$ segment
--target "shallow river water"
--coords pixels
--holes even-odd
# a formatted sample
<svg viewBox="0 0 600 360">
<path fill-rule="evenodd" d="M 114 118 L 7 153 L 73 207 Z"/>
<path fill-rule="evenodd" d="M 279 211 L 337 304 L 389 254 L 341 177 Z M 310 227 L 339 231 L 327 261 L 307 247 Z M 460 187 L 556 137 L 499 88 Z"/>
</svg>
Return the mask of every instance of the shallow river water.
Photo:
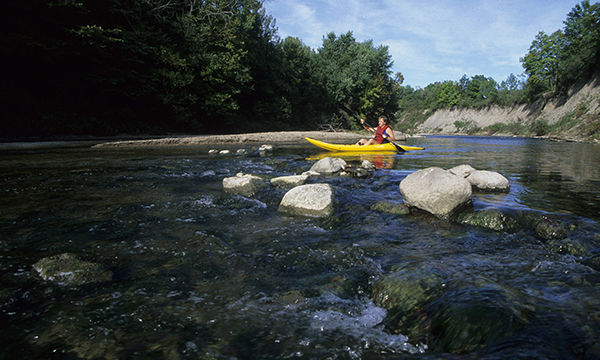
<svg viewBox="0 0 600 360">
<path fill-rule="evenodd" d="M 335 191 L 335 215 L 324 219 L 282 216 L 276 209 L 286 190 L 269 186 L 252 198 L 222 192 L 222 179 L 243 172 L 268 178 L 305 172 L 323 153 L 305 144 L 276 145 L 272 153 L 258 154 L 255 145 L 228 145 L 228 149 L 248 148 L 248 155 L 208 155 L 208 147 L 136 149 L 98 149 L 82 146 L 32 147 L 3 145 L 0 149 L 0 277 L 0 358 L 273 359 L 345 359 L 600 358 L 600 275 L 591 263 L 600 253 L 600 145 L 550 142 L 534 139 L 470 137 L 431 137 L 410 140 L 408 144 L 426 146 L 426 150 L 394 155 L 345 158 L 353 165 L 366 158 L 381 167 L 366 178 L 331 176 L 310 178 L 309 182 L 330 183 Z M 509 193 L 473 193 L 473 210 L 497 209 L 515 218 L 537 218 L 565 225 L 567 236 L 551 243 L 538 237 L 531 226 L 523 225 L 512 231 L 494 231 L 438 219 L 424 214 L 395 215 L 370 209 L 378 201 L 400 202 L 399 181 L 414 171 L 435 165 L 447 169 L 462 164 L 502 173 L 512 184 Z M 112 272 L 111 280 L 70 287 L 42 279 L 32 268 L 39 259 L 68 252 Z M 399 279 L 409 286 L 395 294 L 410 308 L 386 310 L 374 291 L 386 279 Z M 406 298 L 421 299 L 412 305 Z"/>
</svg>

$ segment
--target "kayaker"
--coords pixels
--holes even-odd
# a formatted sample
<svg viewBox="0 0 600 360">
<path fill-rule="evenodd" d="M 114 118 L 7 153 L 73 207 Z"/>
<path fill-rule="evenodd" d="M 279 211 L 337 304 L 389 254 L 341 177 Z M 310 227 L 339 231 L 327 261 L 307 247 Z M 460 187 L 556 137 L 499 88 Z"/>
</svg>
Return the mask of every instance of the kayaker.
<svg viewBox="0 0 600 360">
<path fill-rule="evenodd" d="M 365 120 L 361 118 L 360 121 L 363 127 L 367 130 L 375 133 L 374 137 L 370 139 L 360 139 L 355 145 L 366 145 L 379 144 L 391 141 L 395 141 L 395 138 L 393 130 L 388 123 L 388 120 L 386 116 L 383 115 L 378 118 L 378 126 L 376 129 L 372 127 L 366 125 Z"/>
</svg>

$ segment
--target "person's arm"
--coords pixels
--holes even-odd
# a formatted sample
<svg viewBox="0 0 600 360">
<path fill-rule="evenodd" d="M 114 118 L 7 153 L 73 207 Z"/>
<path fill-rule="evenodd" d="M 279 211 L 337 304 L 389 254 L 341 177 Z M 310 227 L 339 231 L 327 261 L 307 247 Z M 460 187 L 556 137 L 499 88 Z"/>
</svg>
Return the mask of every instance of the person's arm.
<svg viewBox="0 0 600 360">
<path fill-rule="evenodd" d="M 375 132 L 375 131 L 372 127 L 368 126 L 365 124 L 365 120 L 361 118 L 360 120 L 363 127 L 367 130 L 371 132 Z"/>
<path fill-rule="evenodd" d="M 390 127 L 388 127 L 385 132 L 385 138 L 390 141 L 395 141 L 395 137 L 393 129 Z"/>
</svg>

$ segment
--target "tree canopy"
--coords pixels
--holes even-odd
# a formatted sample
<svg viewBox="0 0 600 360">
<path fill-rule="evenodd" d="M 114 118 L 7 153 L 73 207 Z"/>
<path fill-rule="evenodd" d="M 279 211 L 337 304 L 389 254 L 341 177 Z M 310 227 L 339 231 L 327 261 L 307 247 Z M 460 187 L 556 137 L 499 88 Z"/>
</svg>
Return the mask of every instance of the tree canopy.
<svg viewBox="0 0 600 360">
<path fill-rule="evenodd" d="M 3 108 L 4 124 L 2 130 L 3 136 L 38 135 L 192 132 L 215 133 L 251 131 L 270 129 L 311 129 L 337 115 L 342 102 L 369 116 L 382 111 L 392 113 L 397 105 L 394 82 L 390 77 L 391 58 L 386 47 L 375 47 L 371 42 L 357 43 L 351 32 L 339 36 L 328 34 L 317 52 L 295 38 L 279 39 L 273 18 L 266 14 L 260 0 L 23 0 L 6 3 L 2 45 L 9 68 L 3 91 L 7 106 Z"/>
<path fill-rule="evenodd" d="M 563 28 L 551 34 L 539 32 L 521 61 L 526 75 L 510 75 L 500 83 L 482 74 L 432 83 L 422 89 L 403 86 L 404 76 L 400 73 L 392 74 L 393 63 L 388 47 L 368 41 L 358 42 L 351 32 L 326 34 L 320 47 L 313 50 L 296 37 L 279 38 L 274 18 L 266 14 L 261 0 L 22 0 L 6 2 L 4 10 L 3 33 L 0 44 L 8 70 L 3 81 L 2 137 L 82 134 L 103 135 L 147 133 L 228 133 L 249 131 L 314 129 L 323 124 L 350 129 L 359 128 L 349 113 L 355 113 L 372 120 L 382 114 L 392 115 L 408 111 L 425 114 L 424 109 L 507 105 L 534 100 L 547 91 L 562 93 L 575 83 L 589 79 L 600 68 L 600 5 L 584 0 L 568 13 Z"/>
</svg>

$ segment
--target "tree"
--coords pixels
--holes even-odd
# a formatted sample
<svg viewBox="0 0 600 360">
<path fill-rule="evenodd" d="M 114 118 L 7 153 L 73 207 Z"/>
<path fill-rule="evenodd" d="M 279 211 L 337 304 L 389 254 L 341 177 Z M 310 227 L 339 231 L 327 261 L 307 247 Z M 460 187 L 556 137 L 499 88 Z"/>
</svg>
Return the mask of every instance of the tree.
<svg viewBox="0 0 600 360">
<path fill-rule="evenodd" d="M 328 98 L 324 100 L 329 102 L 329 106 L 332 111 L 346 105 L 361 113 L 369 119 L 374 119 L 382 113 L 394 113 L 397 107 L 397 94 L 398 84 L 390 77 L 392 62 L 386 46 L 374 47 L 372 41 L 357 43 L 351 32 L 337 36 L 330 32 L 323 40 L 323 45 L 317 52 L 316 70 L 320 79 L 326 90 Z M 347 122 L 348 127 L 359 128 L 355 121 Z"/>
<path fill-rule="evenodd" d="M 589 1 L 585 0 L 580 4 L 576 5 L 568 14 L 564 24 L 564 36 L 563 47 L 561 53 L 561 67 L 563 73 L 559 84 L 562 90 L 578 80 L 589 78 L 595 71 L 600 70 L 600 3 L 596 3 L 591 6 Z"/>
<path fill-rule="evenodd" d="M 529 49 L 529 53 L 520 59 L 526 72 L 530 77 L 535 76 L 540 81 L 544 82 L 550 90 L 555 90 L 558 82 L 561 52 L 564 40 L 562 31 L 557 31 L 550 35 L 545 34 L 543 31 L 537 34 Z"/>
</svg>

